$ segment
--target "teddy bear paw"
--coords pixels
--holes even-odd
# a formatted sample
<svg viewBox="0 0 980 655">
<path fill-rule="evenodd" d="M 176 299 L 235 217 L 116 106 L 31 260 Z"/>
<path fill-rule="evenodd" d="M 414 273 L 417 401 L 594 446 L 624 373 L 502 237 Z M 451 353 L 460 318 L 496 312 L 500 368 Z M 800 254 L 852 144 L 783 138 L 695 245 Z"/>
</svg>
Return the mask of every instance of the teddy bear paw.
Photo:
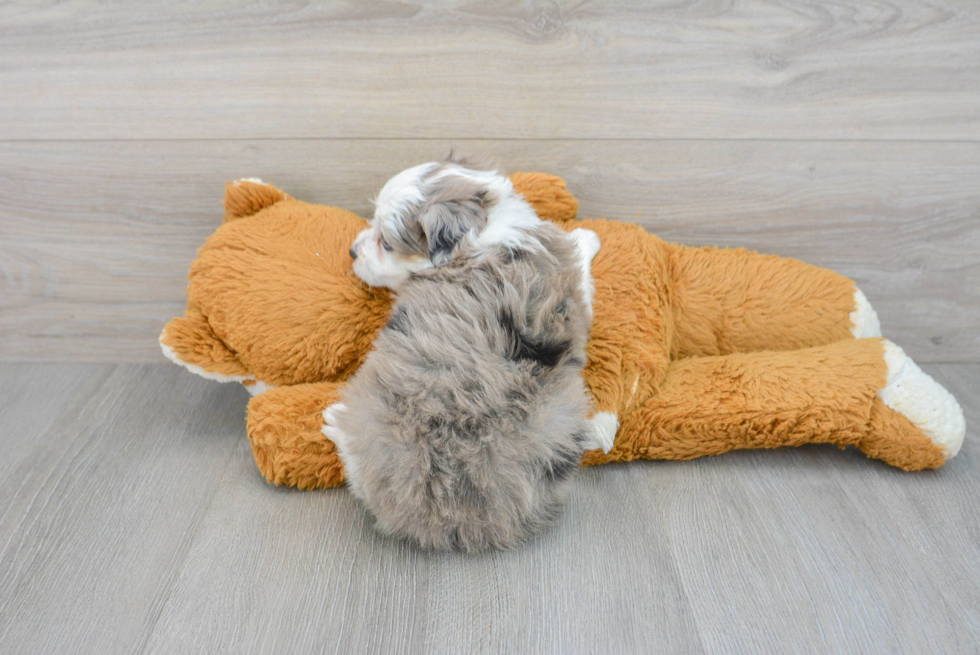
<svg viewBox="0 0 980 655">
<path fill-rule="evenodd" d="M 855 309 L 850 313 L 849 317 L 852 325 L 851 332 L 854 338 L 868 338 L 881 337 L 882 333 L 879 320 L 875 311 L 863 293 L 859 288 L 855 287 L 853 296 Z"/>
<path fill-rule="evenodd" d="M 965 419 L 962 409 L 951 393 L 918 367 L 912 359 L 908 357 L 900 347 L 890 341 L 884 340 L 885 351 L 884 356 L 888 369 L 886 386 L 877 393 L 888 407 L 904 415 L 939 447 L 943 450 L 947 458 L 955 456 L 962 445 L 965 434 Z"/>
</svg>

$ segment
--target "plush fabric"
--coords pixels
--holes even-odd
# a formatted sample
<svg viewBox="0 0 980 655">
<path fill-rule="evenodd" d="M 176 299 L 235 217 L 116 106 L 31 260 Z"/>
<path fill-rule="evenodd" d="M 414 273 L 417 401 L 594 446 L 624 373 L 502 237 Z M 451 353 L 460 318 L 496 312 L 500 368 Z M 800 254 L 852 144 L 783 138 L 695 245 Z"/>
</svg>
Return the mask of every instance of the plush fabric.
<svg viewBox="0 0 980 655">
<path fill-rule="evenodd" d="M 770 448 L 815 443 L 856 446 L 869 456 L 909 471 L 942 466 L 947 454 L 903 415 L 885 405 L 878 395 L 888 375 L 882 339 L 853 339 L 850 314 L 856 310 L 855 285 L 844 276 L 797 261 L 738 249 L 694 248 L 665 242 L 636 225 L 606 220 L 575 220 L 578 204 L 560 178 L 538 173 L 518 173 L 511 179 L 540 215 L 570 230 L 579 227 L 595 230 L 603 244 L 591 267 L 595 280 L 594 321 L 584 376 L 593 396 L 595 411 L 616 414 L 620 425 L 612 451 L 585 453 L 583 465 L 646 459 L 688 459 L 746 448 Z M 388 291 L 368 288 L 352 274 L 348 248 L 366 222 L 348 210 L 299 202 L 272 186 L 245 180 L 226 186 L 225 223 L 206 241 L 190 269 L 186 315 L 169 322 L 160 338 L 165 353 L 176 362 L 212 379 L 241 382 L 263 391 L 249 403 L 247 430 L 259 469 L 270 482 L 307 489 L 341 486 L 344 472 L 333 444 L 322 433 L 322 410 L 338 400 L 341 385 L 359 367 L 387 316 L 392 301 Z"/>
</svg>

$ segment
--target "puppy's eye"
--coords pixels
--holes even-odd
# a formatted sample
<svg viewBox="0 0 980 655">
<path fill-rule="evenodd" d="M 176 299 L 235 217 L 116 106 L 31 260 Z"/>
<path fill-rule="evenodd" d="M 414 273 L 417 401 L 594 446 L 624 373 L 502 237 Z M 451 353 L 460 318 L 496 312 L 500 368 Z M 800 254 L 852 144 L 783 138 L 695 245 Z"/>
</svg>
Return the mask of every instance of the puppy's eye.
<svg viewBox="0 0 980 655">
<path fill-rule="evenodd" d="M 387 251 L 391 251 L 392 247 L 390 243 L 384 240 L 382 240 L 381 244 L 384 250 Z"/>
</svg>

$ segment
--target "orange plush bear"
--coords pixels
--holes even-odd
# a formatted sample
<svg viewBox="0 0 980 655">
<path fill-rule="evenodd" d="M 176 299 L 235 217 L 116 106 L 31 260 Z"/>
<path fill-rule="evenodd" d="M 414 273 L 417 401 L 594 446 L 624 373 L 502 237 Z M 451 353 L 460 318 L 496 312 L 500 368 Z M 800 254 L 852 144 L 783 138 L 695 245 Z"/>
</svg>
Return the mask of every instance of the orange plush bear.
<svg viewBox="0 0 980 655">
<path fill-rule="evenodd" d="M 541 216 L 570 230 L 580 226 L 595 231 L 602 245 L 591 266 L 595 282 L 594 319 L 585 373 L 597 417 L 616 434 L 610 450 L 586 452 L 583 465 L 646 459 L 688 459 L 735 450 L 823 443 L 858 446 L 867 455 L 908 471 L 939 467 L 958 452 L 966 430 L 962 412 L 954 398 L 881 334 L 874 311 L 852 281 L 835 273 L 793 260 L 736 249 L 693 248 L 665 242 L 636 225 L 606 220 L 575 220 L 578 204 L 560 178 L 538 173 L 517 173 L 510 179 Z M 345 473 L 334 446 L 322 433 L 324 409 L 339 400 L 339 390 L 362 363 L 392 303 L 388 290 L 369 288 L 352 274 L 349 247 L 366 222 L 350 211 L 296 201 L 278 189 L 255 179 L 226 185 L 224 224 L 206 241 L 190 270 L 186 313 L 167 324 L 159 340 L 168 358 L 209 379 L 243 382 L 255 394 L 248 406 L 247 431 L 259 469 L 270 482 L 307 489 L 342 486 Z"/>
</svg>

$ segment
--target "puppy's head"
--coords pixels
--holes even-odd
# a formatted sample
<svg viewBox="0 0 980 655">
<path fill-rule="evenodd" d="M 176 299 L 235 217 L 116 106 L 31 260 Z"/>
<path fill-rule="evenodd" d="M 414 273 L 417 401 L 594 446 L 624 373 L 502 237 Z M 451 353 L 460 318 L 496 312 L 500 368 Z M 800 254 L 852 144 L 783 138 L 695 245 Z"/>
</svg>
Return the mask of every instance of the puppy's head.
<svg viewBox="0 0 980 655">
<path fill-rule="evenodd" d="M 442 162 L 431 162 L 407 169 L 389 180 L 382 189 L 376 202 L 376 210 L 369 227 L 359 234 L 350 251 L 355 274 L 369 285 L 396 289 L 408 279 L 411 274 L 428 268 L 444 266 L 451 261 L 458 246 L 468 237 L 476 244 L 493 219 L 494 210 L 507 201 L 519 200 L 533 214 L 530 206 L 517 196 L 509 179 L 495 171 L 470 168 L 458 161 L 449 160 Z"/>
</svg>

